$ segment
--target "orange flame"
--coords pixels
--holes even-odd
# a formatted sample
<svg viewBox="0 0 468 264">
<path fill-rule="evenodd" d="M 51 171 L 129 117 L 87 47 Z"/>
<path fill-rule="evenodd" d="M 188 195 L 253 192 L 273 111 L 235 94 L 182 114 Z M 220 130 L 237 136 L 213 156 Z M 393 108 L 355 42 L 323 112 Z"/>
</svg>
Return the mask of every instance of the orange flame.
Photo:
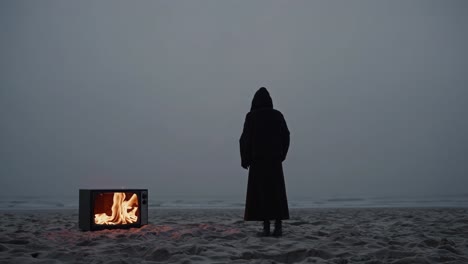
<svg viewBox="0 0 468 264">
<path fill-rule="evenodd" d="M 138 219 L 136 213 L 138 209 L 138 202 L 137 195 L 133 194 L 129 200 L 125 201 L 126 194 L 124 193 L 117 192 L 113 194 L 113 203 L 111 209 L 112 214 L 110 216 L 105 213 L 101 213 L 95 214 L 94 220 L 95 224 L 104 225 L 115 225 L 128 224 L 135 223 Z"/>
</svg>

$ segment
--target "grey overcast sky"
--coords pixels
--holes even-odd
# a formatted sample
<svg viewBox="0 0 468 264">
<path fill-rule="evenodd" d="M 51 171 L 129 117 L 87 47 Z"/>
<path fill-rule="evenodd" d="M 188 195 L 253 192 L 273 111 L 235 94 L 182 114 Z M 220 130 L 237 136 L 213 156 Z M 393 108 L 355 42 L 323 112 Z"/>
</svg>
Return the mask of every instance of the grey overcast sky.
<svg viewBox="0 0 468 264">
<path fill-rule="evenodd" d="M 4 195 L 77 194 L 79 188 L 141 187 L 150 189 L 152 195 L 245 195 L 248 173 L 241 168 L 238 141 L 254 92 L 265 85 L 272 95 L 275 107 L 284 113 L 291 132 L 291 149 L 284 166 L 288 195 L 332 196 L 377 195 L 423 195 L 468 193 L 468 0 L 327 1 L 74 1 L 42 1 L 0 0 L 0 184 Z"/>
</svg>

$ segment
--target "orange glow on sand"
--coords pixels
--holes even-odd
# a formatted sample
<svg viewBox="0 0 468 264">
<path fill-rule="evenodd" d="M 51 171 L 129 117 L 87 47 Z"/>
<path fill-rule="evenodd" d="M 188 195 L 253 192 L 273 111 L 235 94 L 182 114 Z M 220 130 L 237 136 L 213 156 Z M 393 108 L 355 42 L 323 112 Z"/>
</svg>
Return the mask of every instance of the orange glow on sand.
<svg viewBox="0 0 468 264">
<path fill-rule="evenodd" d="M 99 213 L 95 214 L 94 220 L 95 224 L 104 225 L 118 225 L 135 223 L 138 219 L 137 213 L 138 207 L 138 199 L 136 194 L 132 195 L 129 200 L 125 200 L 126 194 L 122 192 L 114 192 L 113 195 L 113 201 L 111 209 L 111 214 L 110 216 L 105 213 Z"/>
</svg>

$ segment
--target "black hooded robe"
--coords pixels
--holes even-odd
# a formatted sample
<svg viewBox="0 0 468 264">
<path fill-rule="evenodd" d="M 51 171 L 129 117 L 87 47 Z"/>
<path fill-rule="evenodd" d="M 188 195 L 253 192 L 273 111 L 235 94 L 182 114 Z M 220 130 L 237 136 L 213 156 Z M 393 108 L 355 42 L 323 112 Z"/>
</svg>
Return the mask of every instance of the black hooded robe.
<svg viewBox="0 0 468 264">
<path fill-rule="evenodd" d="M 240 140 L 240 147 L 242 166 L 245 168 L 249 167 L 249 171 L 247 193 L 244 220 L 249 221 L 278 220 L 289 219 L 289 213 L 282 164 L 286 157 L 289 147 L 290 138 L 288 128 L 283 116 L 278 110 L 273 109 L 272 101 L 268 92 L 265 88 L 261 88 L 256 93 L 253 99 L 252 104 L 251 111 L 247 114 L 242 134 Z"/>
</svg>

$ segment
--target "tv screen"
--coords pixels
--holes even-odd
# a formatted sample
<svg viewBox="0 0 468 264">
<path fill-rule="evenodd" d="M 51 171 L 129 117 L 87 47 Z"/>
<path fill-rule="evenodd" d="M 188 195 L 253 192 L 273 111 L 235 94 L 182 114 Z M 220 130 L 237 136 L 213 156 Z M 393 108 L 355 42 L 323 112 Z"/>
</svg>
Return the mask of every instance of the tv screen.
<svg viewBox="0 0 468 264">
<path fill-rule="evenodd" d="M 93 224 L 98 226 L 119 225 L 127 225 L 140 224 L 140 210 L 139 193 L 127 191 L 120 192 L 104 191 L 103 192 L 96 191 L 93 195 L 92 203 L 94 220 Z"/>
</svg>

